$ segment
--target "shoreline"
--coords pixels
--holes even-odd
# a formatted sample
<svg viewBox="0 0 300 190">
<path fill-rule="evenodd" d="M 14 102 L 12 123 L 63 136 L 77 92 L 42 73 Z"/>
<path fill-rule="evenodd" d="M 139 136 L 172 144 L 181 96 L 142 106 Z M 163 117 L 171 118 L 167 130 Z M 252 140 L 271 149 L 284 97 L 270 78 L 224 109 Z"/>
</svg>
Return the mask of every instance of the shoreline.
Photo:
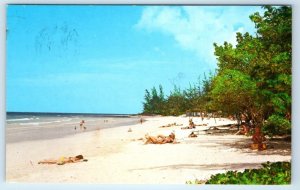
<svg viewBox="0 0 300 190">
<path fill-rule="evenodd" d="M 41 121 L 33 120 L 25 120 L 24 123 L 10 123 L 6 122 L 6 143 L 13 143 L 27 141 L 44 140 L 49 139 L 64 138 L 68 136 L 72 136 L 78 133 L 100 130 L 106 128 L 120 127 L 134 124 L 139 122 L 139 119 L 136 117 L 126 117 L 124 118 L 107 116 L 99 117 L 78 117 L 80 116 L 72 117 L 65 117 L 59 116 L 55 117 L 51 116 L 47 116 L 45 121 L 45 118 L 41 119 Z M 85 120 L 87 122 L 83 125 L 86 127 L 86 130 L 80 130 L 79 124 L 81 120 Z"/>
<path fill-rule="evenodd" d="M 154 116 L 156 117 L 144 117 L 147 121 L 142 124 L 138 124 L 90 131 L 62 138 L 45 140 L 29 141 L 6 144 L 6 182 L 35 183 L 86 183 L 109 184 L 184 184 L 187 180 L 202 179 L 208 179 L 210 175 L 230 170 L 242 170 L 246 168 L 255 168 L 260 167 L 260 163 L 268 161 L 291 161 L 290 144 L 286 144 L 287 148 L 287 152 L 283 153 L 278 151 L 280 147 L 261 152 L 253 151 L 246 148 L 248 142 L 251 142 L 250 137 L 235 135 L 211 135 L 205 134 L 204 130 L 211 126 L 216 125 L 214 119 L 204 120 L 210 125 L 195 127 L 201 132 L 197 138 L 188 138 L 187 136 L 194 129 L 180 130 L 181 126 L 176 126 L 164 128 L 159 127 L 175 122 L 184 126 L 188 125 L 188 117 L 174 117 L 170 116 L 162 117 Z M 144 145 L 144 141 L 138 139 L 143 138 L 146 133 L 153 135 L 162 134 L 167 135 L 171 132 L 175 132 L 179 144 L 161 144 L 163 145 L 150 144 Z M 89 161 L 62 165 L 40 165 L 36 163 L 40 160 L 53 158 L 56 159 L 62 156 L 73 156 L 81 154 Z M 236 122 L 225 119 L 217 120 L 217 125 L 221 125 Z M 201 118 L 194 117 L 194 121 L 197 125 L 202 123 Z M 127 132 L 130 127 L 133 132 Z"/>
</svg>

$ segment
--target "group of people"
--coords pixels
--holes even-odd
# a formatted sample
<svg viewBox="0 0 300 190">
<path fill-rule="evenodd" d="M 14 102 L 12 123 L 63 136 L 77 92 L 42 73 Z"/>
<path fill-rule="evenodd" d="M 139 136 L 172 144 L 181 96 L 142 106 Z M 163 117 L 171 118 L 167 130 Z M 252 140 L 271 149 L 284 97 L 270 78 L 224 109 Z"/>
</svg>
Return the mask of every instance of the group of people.
<svg viewBox="0 0 300 190">
<path fill-rule="evenodd" d="M 267 147 L 265 141 L 267 140 L 266 139 L 260 128 L 261 127 L 255 127 L 254 130 L 253 137 L 252 135 L 252 140 L 251 149 L 264 150 L 266 150 Z M 146 140 L 145 144 L 150 144 L 148 143 L 155 144 L 159 144 L 172 143 L 176 142 L 175 139 L 175 135 L 173 132 L 168 136 L 161 135 L 153 136 L 149 136 L 147 133 L 145 136 Z M 251 133 L 250 127 L 244 123 L 243 122 L 241 126 L 242 128 L 235 134 L 240 134 L 247 135 Z M 180 129 L 194 129 L 196 125 L 195 124 L 192 119 L 189 119 L 189 126 L 187 127 L 183 127 Z M 193 132 L 191 132 L 191 134 L 187 137 L 193 138 L 199 136 Z"/>
<path fill-rule="evenodd" d="M 145 136 L 146 141 L 145 144 L 159 144 L 174 143 L 178 143 L 175 139 L 175 134 L 176 133 L 172 132 L 167 136 L 163 135 L 151 136 L 147 134 Z M 56 160 L 54 159 L 43 160 L 38 162 L 38 164 L 53 164 L 62 165 L 68 163 L 74 163 L 78 162 L 87 161 L 82 155 L 78 155 L 74 157 L 62 157 Z M 253 144 L 252 142 L 251 147 L 253 149 L 261 150 L 265 150 L 266 149 L 266 145 L 265 143 L 266 139 L 261 130 L 258 126 L 254 128 L 254 133 L 252 137 Z M 239 131 L 239 134 L 241 134 L 245 135 L 250 133 L 250 127 L 248 126 L 244 123 L 242 123 L 242 130 Z M 181 129 L 194 129 L 196 125 L 194 123 L 191 118 L 190 120 L 189 118 L 189 126 Z M 82 120 L 79 125 L 81 130 L 86 128 L 84 125 L 85 121 L 83 120 Z M 191 137 L 197 137 L 197 135 L 193 132 L 188 136 Z M 141 122 L 142 124 L 142 119 Z M 75 129 L 76 131 L 76 126 Z"/>
<path fill-rule="evenodd" d="M 267 148 L 265 143 L 266 139 L 265 135 L 263 134 L 260 127 L 255 127 L 251 129 L 251 127 L 245 123 L 243 121 L 241 125 L 241 130 L 239 130 L 236 134 L 246 135 L 251 134 L 251 130 L 253 130 L 252 140 L 251 149 L 264 150 Z"/>
<path fill-rule="evenodd" d="M 85 120 L 81 120 L 79 124 L 80 130 L 86 130 L 86 126 L 84 126 Z M 74 128 L 76 131 L 77 127 L 77 126 L 75 126 Z"/>
<path fill-rule="evenodd" d="M 149 136 L 147 133 L 145 136 L 146 141 L 145 144 L 158 144 L 173 143 L 177 143 L 177 141 L 175 141 L 175 134 L 173 132 L 169 134 L 171 135 L 165 136 L 166 135 Z M 194 129 L 196 125 L 195 124 L 192 119 L 189 119 L 189 126 L 187 127 L 183 127 L 180 129 Z M 161 126 L 164 127 L 177 126 L 175 122 L 174 124 L 170 124 L 166 126 Z M 193 133 L 194 134 L 189 135 L 189 137 L 197 137 L 197 135 Z"/>
</svg>

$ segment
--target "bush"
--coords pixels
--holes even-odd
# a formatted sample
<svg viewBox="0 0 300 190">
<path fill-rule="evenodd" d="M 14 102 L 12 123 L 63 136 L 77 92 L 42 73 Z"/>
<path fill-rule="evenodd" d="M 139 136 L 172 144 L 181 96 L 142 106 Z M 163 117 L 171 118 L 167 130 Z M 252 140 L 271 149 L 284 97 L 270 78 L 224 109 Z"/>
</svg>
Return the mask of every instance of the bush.
<svg viewBox="0 0 300 190">
<path fill-rule="evenodd" d="M 272 115 L 268 118 L 267 122 L 264 125 L 262 129 L 263 133 L 270 136 L 276 135 L 280 135 L 289 134 L 291 133 L 291 122 L 283 117 L 278 115 Z"/>
<path fill-rule="evenodd" d="M 269 162 L 262 164 L 263 167 L 259 169 L 246 169 L 242 172 L 234 171 L 229 171 L 225 173 L 221 173 L 214 175 L 212 175 L 210 179 L 205 182 L 200 180 L 196 180 L 195 182 L 188 181 L 185 183 L 190 184 L 204 184 L 202 183 L 209 184 L 243 184 L 272 185 L 279 185 L 290 184 L 291 182 L 291 163 L 289 162 L 280 162 L 272 163 Z"/>
<path fill-rule="evenodd" d="M 210 179 L 205 183 L 208 184 L 281 184 L 279 185 L 286 184 L 290 184 L 291 182 L 291 166 L 290 162 L 280 162 L 272 163 L 268 162 L 264 164 L 262 164 L 263 168 L 257 169 L 247 169 L 243 172 L 231 171 L 221 174 L 212 175 Z"/>
</svg>

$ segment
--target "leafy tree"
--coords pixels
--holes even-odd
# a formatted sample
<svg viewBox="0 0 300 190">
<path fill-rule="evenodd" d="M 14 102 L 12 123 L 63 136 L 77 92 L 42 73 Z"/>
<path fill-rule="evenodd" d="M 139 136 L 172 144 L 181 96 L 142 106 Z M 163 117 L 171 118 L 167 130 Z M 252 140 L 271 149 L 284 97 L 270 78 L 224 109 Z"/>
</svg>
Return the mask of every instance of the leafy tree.
<svg viewBox="0 0 300 190">
<path fill-rule="evenodd" d="M 256 13 L 250 16 L 251 20 L 254 22 L 257 29 L 257 37 L 261 42 L 264 51 L 260 52 L 259 57 L 262 60 L 266 62 L 260 70 L 260 79 L 258 78 L 260 90 L 262 89 L 261 94 L 266 102 L 266 106 L 269 111 L 267 117 L 268 121 L 265 126 L 265 130 L 270 131 L 282 133 L 284 131 L 289 134 L 291 126 L 291 84 L 292 78 L 291 73 L 292 43 L 292 9 L 288 6 L 275 7 L 269 6 L 265 6 L 266 11 L 263 16 Z M 266 130 L 273 126 L 273 130 Z"/>
<path fill-rule="evenodd" d="M 143 101 L 143 112 L 146 113 L 152 113 L 152 109 L 153 110 L 151 102 L 152 98 L 148 90 L 146 88 L 145 93 L 145 97 L 144 95 L 145 101 L 144 103 Z"/>
<path fill-rule="evenodd" d="M 284 123 L 290 123 L 291 107 L 291 43 L 291 7 L 285 6 L 278 7 L 264 6 L 265 12 L 263 16 L 258 13 L 255 13 L 249 17 L 255 24 L 257 31 L 256 36 L 252 36 L 247 33 L 243 35 L 241 33 L 237 33 L 237 44 L 235 48 L 230 44 L 226 42 L 221 47 L 214 43 L 215 49 L 215 54 L 218 60 L 218 72 L 221 73 L 227 69 L 239 71 L 247 75 L 255 82 L 257 89 L 255 98 L 253 103 L 259 104 L 262 108 L 255 114 L 260 116 L 259 126 L 263 125 L 265 119 L 280 118 L 280 120 L 288 120 Z M 284 122 L 278 122 L 278 124 Z"/>
<path fill-rule="evenodd" d="M 192 85 L 190 84 L 189 88 L 183 91 L 183 94 L 186 99 L 186 106 L 189 111 L 196 111 L 200 110 L 198 108 L 198 102 L 200 95 L 200 94 L 196 86 L 197 85 Z"/>
<path fill-rule="evenodd" d="M 180 88 L 175 85 L 174 87 L 174 91 L 169 95 L 167 101 L 167 105 L 168 115 L 179 115 L 185 113 L 187 108 L 187 103 L 186 98 L 185 98 L 183 93 L 181 92 Z"/>
<path fill-rule="evenodd" d="M 159 95 L 155 87 L 154 86 L 151 90 L 151 95 L 150 93 L 146 88 L 145 93 L 145 101 L 143 104 L 143 113 L 150 114 L 163 114 L 164 112 L 165 103 L 165 99 L 163 89 L 161 85 L 159 85 Z"/>
<path fill-rule="evenodd" d="M 154 86 L 151 90 L 151 97 L 152 95 L 151 103 L 153 108 L 152 113 L 155 114 L 159 114 L 159 110 L 158 109 L 160 101 L 159 102 L 159 97 L 157 91 L 155 87 Z"/>
<path fill-rule="evenodd" d="M 224 70 L 216 76 L 213 82 L 213 88 L 210 93 L 213 103 L 213 105 L 216 110 L 220 110 L 225 113 L 230 113 L 239 116 L 242 114 L 247 115 L 256 122 L 260 121 L 261 113 L 260 105 L 256 104 L 256 96 L 257 90 L 255 82 L 251 80 L 250 76 L 239 71 L 235 70 Z"/>
<path fill-rule="evenodd" d="M 164 93 L 162 85 L 159 85 L 159 96 L 158 94 L 159 99 L 158 103 L 157 108 L 159 114 L 166 115 L 166 102 Z"/>
<path fill-rule="evenodd" d="M 264 132 L 270 134 L 286 134 L 291 132 L 291 84 L 292 80 L 291 71 L 291 61 L 292 53 L 291 36 L 292 22 L 291 18 L 292 12 L 291 7 L 287 6 L 264 6 L 265 11 L 263 15 L 256 13 L 249 16 L 254 23 L 257 31 L 255 35 L 237 33 L 236 37 L 237 41 L 236 47 L 226 42 L 220 46 L 215 43 L 215 52 L 218 62 L 218 68 L 216 74 L 210 73 L 208 77 L 204 74 L 204 78 L 201 82 L 200 78 L 197 84 L 191 85 L 183 91 L 175 85 L 173 91 L 165 98 L 162 86 L 159 86 L 159 95 L 155 87 L 151 88 L 151 93 L 146 89 L 144 107 L 144 112 L 149 113 L 169 115 L 178 115 L 183 113 L 188 110 L 193 111 L 198 111 L 213 112 L 220 111 L 230 114 L 244 115 L 248 121 L 252 120 L 256 126 L 263 127 Z"/>
</svg>

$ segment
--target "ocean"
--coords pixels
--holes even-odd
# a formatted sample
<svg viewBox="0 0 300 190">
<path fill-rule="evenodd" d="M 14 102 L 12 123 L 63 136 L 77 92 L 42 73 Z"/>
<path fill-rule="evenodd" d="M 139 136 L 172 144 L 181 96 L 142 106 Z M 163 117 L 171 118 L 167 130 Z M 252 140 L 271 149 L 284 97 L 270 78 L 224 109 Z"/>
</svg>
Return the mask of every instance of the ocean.
<svg viewBox="0 0 300 190">
<path fill-rule="evenodd" d="M 67 135 L 73 135 L 77 133 L 82 132 L 97 130 L 105 128 L 113 127 L 117 127 L 136 124 L 139 122 L 139 118 L 137 115 L 115 114 L 99 114 L 65 113 L 35 113 L 13 112 L 8 112 L 6 116 L 6 143 L 12 143 L 16 142 L 59 138 L 63 137 Z M 83 119 L 85 121 L 83 126 L 87 129 L 84 130 L 80 130 L 80 123 Z"/>
</svg>

